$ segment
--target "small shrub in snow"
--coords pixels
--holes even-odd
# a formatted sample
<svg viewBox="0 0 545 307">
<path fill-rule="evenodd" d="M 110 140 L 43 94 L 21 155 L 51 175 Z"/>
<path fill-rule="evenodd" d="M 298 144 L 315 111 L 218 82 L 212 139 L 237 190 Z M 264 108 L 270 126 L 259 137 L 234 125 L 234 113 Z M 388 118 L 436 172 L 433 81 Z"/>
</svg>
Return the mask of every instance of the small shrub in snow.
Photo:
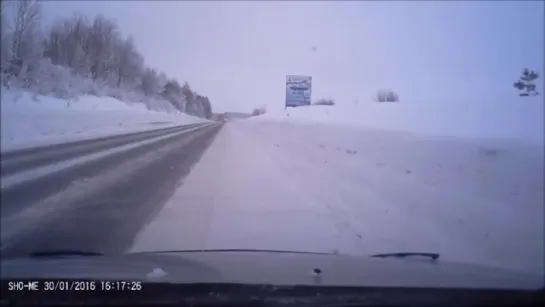
<svg viewBox="0 0 545 307">
<path fill-rule="evenodd" d="M 259 116 L 257 115 L 265 114 L 266 112 L 266 108 L 264 107 L 259 107 L 261 108 L 257 108 L 252 111 L 252 116 Z"/>
<path fill-rule="evenodd" d="M 492 148 L 480 148 L 480 154 L 487 157 L 495 157 L 499 155 L 500 154 L 500 150 Z"/>
<path fill-rule="evenodd" d="M 382 90 L 377 92 L 376 101 L 379 102 L 397 102 L 399 101 L 399 97 L 395 92 L 388 90 Z"/>
<path fill-rule="evenodd" d="M 51 64 L 50 59 L 42 59 L 37 64 L 35 68 L 31 73 L 31 89 L 41 95 L 46 95 L 53 94 L 56 98 L 67 99 L 73 98 L 78 95 L 78 90 L 73 88 L 73 83 L 74 81 L 70 72 L 67 68 Z"/>
<path fill-rule="evenodd" d="M 317 105 L 326 105 L 330 106 L 335 105 L 335 104 L 334 100 L 330 99 L 320 99 L 316 101 L 312 104 Z"/>
</svg>

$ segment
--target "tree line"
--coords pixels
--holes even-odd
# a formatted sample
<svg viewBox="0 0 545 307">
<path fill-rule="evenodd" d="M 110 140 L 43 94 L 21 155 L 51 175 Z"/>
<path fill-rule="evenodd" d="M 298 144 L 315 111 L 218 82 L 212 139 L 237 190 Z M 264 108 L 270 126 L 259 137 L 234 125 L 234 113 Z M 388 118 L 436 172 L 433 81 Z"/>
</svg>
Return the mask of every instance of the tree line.
<svg viewBox="0 0 545 307">
<path fill-rule="evenodd" d="M 1 35 L 1 62 L 2 82 L 4 86 L 18 86 L 29 89 L 34 89 L 43 94 L 51 93 L 62 97 L 79 90 L 75 95 L 103 93 L 120 99 L 136 100 L 150 104 L 166 101 L 177 110 L 191 115 L 207 118 L 212 117 L 212 107 L 209 99 L 193 91 L 187 81 L 182 85 L 174 78 L 170 78 L 165 74 L 147 66 L 142 55 L 138 51 L 131 36 L 122 37 L 116 22 L 99 14 L 93 19 L 77 14 L 71 17 L 57 20 L 45 30 L 41 23 L 42 12 L 41 3 L 36 0 L 21 0 L 16 2 L 0 1 Z"/>
</svg>

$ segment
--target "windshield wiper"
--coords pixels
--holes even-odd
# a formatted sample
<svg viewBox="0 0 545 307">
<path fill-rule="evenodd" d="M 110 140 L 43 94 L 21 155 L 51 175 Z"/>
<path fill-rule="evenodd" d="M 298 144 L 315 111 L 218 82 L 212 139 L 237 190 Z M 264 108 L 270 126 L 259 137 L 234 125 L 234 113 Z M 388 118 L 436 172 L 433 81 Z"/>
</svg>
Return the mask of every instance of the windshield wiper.
<svg viewBox="0 0 545 307">
<path fill-rule="evenodd" d="M 103 254 L 104 253 L 96 252 L 81 251 L 75 250 L 57 250 L 55 251 L 42 251 L 34 252 L 30 254 L 30 257 L 34 258 L 47 257 L 54 257 L 75 256 L 102 256 Z"/>
<path fill-rule="evenodd" d="M 433 259 L 431 260 L 436 260 L 438 259 L 440 255 L 436 253 L 423 253 L 415 252 L 417 253 L 411 252 L 405 252 L 401 253 L 391 253 L 377 254 L 371 255 L 371 257 L 380 258 L 403 258 L 413 256 L 420 256 L 429 257 Z"/>
<path fill-rule="evenodd" d="M 167 250 L 153 251 L 133 252 L 130 254 L 148 254 L 171 253 L 188 253 L 211 252 L 245 252 L 266 253 L 278 253 L 301 254 L 306 254 L 329 255 L 334 255 L 335 253 L 318 252 L 302 251 L 273 250 L 261 249 L 199 249 L 195 250 Z"/>
</svg>

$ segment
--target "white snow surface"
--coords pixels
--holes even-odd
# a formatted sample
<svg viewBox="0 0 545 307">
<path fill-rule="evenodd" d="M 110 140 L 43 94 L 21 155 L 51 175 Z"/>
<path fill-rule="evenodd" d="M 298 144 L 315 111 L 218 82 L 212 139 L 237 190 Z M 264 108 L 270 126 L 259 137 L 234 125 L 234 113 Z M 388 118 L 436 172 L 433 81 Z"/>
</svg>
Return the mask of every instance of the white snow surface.
<svg viewBox="0 0 545 307">
<path fill-rule="evenodd" d="M 389 252 L 439 252 L 442 260 L 476 264 L 543 273 L 544 247 L 543 147 L 496 139 L 471 139 L 428 137 L 404 132 L 375 130 L 322 124 L 295 124 L 249 120 L 240 120 L 227 123 L 178 190 L 136 238 L 131 251 L 202 249 L 270 249 L 345 253 L 355 255 Z"/>
<path fill-rule="evenodd" d="M 537 144 L 543 144 L 544 138 L 544 106 L 542 97 L 511 98 L 501 101 L 474 101 L 454 102 L 450 101 L 413 103 L 404 101 L 397 103 L 379 103 L 374 101 L 328 106 L 313 105 L 294 108 L 269 110 L 266 114 L 250 118 L 256 121 L 275 121 L 299 123 L 323 123 L 352 126 L 366 128 L 396 130 L 441 137 L 504 138 Z"/>
<path fill-rule="evenodd" d="M 121 133 L 126 133 L 209 121 L 179 112 L 153 111 L 148 109 L 144 103 L 128 103 L 109 97 L 81 96 L 76 100 L 66 100 L 45 96 L 35 95 L 27 92 L 13 91 L 2 88 L 1 107 L 1 145 L 2 151 L 18 149 L 30 146 L 37 146 L 104 136 Z"/>
</svg>

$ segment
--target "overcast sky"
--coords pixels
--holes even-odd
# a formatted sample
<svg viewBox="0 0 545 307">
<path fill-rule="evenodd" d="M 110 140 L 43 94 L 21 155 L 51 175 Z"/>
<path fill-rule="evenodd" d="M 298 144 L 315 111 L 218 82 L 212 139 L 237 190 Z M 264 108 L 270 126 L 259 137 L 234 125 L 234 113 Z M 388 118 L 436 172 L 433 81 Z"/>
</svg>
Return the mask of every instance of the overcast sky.
<svg viewBox="0 0 545 307">
<path fill-rule="evenodd" d="M 193 1 L 45 1 L 44 6 L 45 22 L 78 12 L 93 16 L 99 13 L 116 20 L 123 33 L 132 35 L 149 66 L 154 67 L 183 82 L 187 80 L 197 92 L 209 96 L 215 111 L 248 111 L 263 104 L 270 108 L 283 108 L 285 94 L 285 78 L 287 74 L 309 75 L 313 77 L 313 100 L 324 97 L 334 98 L 340 104 L 371 100 L 378 88 L 391 88 L 398 92 L 402 101 L 415 104 L 471 102 L 483 100 L 506 100 L 514 94 L 512 85 L 525 66 L 540 71 L 544 66 L 544 1 L 433 1 L 315 1 L 243 1 L 233 2 Z"/>
</svg>

